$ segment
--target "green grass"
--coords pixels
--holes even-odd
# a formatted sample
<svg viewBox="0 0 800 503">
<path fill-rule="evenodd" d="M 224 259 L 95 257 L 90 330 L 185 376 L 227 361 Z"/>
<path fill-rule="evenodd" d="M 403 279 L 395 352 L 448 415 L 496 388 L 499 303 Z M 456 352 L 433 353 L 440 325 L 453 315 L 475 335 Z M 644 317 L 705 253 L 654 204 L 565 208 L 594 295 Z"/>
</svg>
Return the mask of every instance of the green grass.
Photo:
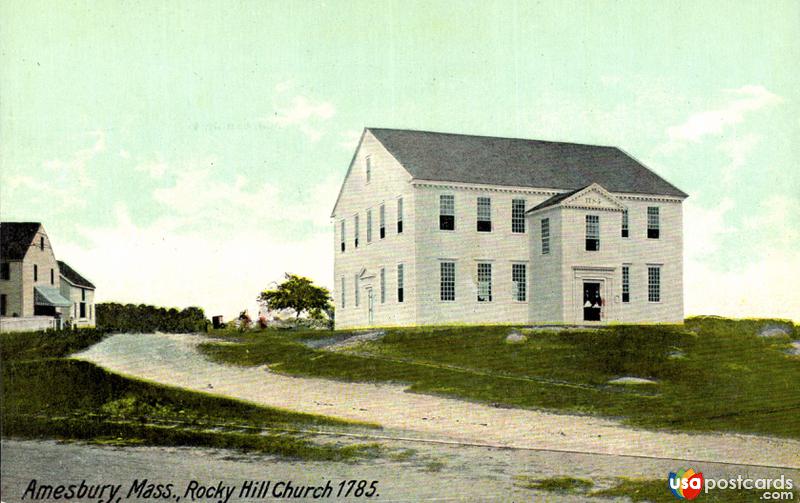
<svg viewBox="0 0 800 503">
<path fill-rule="evenodd" d="M 565 494 L 570 493 L 585 493 L 595 485 L 590 480 L 568 477 L 557 477 L 542 479 L 532 478 L 534 477 L 520 475 L 514 477 L 514 485 L 521 487 Z"/>
<path fill-rule="evenodd" d="M 0 354 L 2 358 L 2 382 L 3 408 L 0 417 L 3 437 L 54 438 L 118 445 L 147 445 L 198 446 L 237 449 L 296 458 L 322 460 L 340 460 L 374 457 L 380 449 L 374 445 L 318 443 L 292 430 L 341 429 L 351 427 L 353 423 L 325 417 L 256 406 L 245 402 L 153 384 L 113 374 L 90 363 L 63 358 L 103 338 L 101 332 L 81 331 L 65 333 L 0 334 Z"/>
<path fill-rule="evenodd" d="M 200 349 L 214 361 L 240 365 L 270 365 L 273 370 L 283 373 L 351 381 L 407 383 L 414 392 L 432 393 L 495 404 L 615 417 L 637 426 L 695 431 L 735 431 L 800 438 L 800 358 L 788 356 L 783 352 L 798 335 L 796 327 L 789 322 L 770 320 L 732 320 L 710 317 L 688 319 L 685 325 L 611 326 L 604 330 L 528 331 L 529 340 L 523 344 L 505 344 L 510 327 L 438 327 L 388 330 L 385 338 L 343 353 L 310 349 L 299 342 L 306 338 L 321 337 L 320 332 L 268 331 L 231 336 L 239 344 L 203 344 Z M 659 384 L 643 387 L 608 385 L 607 381 L 623 375 L 654 379 Z M 756 335 L 762 327 L 779 323 L 793 331 L 786 337 L 763 338 Z M 326 337 L 347 335 L 342 332 L 325 332 Z"/>
</svg>

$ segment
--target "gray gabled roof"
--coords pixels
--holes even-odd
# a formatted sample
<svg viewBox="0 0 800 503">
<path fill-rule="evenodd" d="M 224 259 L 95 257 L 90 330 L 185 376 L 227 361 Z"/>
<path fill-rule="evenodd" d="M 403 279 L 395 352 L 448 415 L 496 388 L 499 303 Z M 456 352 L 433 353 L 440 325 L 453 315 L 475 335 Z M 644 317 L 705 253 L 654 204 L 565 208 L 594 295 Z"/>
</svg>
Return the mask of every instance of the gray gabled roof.
<svg viewBox="0 0 800 503">
<path fill-rule="evenodd" d="M 616 147 L 534 140 L 479 136 L 396 129 L 367 128 L 413 177 L 422 180 L 572 190 L 598 183 L 610 192 L 633 193 L 687 197 L 683 192 Z"/>
<path fill-rule="evenodd" d="M 39 222 L 2 222 L 0 225 L 0 258 L 3 260 L 23 260 L 35 237 L 41 225 Z"/>
<path fill-rule="evenodd" d="M 62 261 L 58 261 L 59 271 L 62 276 L 71 283 L 76 286 L 91 289 L 95 289 L 95 286 L 66 263 Z"/>
</svg>

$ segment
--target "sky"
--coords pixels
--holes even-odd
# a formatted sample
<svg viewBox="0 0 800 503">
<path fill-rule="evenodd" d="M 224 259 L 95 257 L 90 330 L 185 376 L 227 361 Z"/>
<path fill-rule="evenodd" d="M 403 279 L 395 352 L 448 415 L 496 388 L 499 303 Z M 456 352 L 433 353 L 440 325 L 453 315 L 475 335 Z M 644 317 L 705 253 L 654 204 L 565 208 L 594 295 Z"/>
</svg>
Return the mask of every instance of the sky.
<svg viewBox="0 0 800 503">
<path fill-rule="evenodd" d="M 55 253 L 97 284 L 97 300 L 203 307 L 208 314 L 234 315 L 254 307 L 257 294 L 291 271 L 330 287 L 333 281 L 332 207 L 363 127 L 388 127 L 617 145 L 690 195 L 684 204 L 685 313 L 800 318 L 800 3 L 795 1 L 473 1 L 187 1 L 111 1 L 107 2 L 6 0 L 0 4 L 0 213 L 3 221 L 41 221 L 53 242 Z"/>
</svg>

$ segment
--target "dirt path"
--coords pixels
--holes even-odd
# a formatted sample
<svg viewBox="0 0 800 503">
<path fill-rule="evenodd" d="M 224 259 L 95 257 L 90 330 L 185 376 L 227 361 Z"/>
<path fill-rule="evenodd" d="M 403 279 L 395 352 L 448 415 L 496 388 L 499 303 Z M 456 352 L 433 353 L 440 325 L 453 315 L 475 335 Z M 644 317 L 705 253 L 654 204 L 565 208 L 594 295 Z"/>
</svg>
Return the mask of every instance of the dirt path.
<svg viewBox="0 0 800 503">
<path fill-rule="evenodd" d="M 738 434 L 693 434 L 656 432 L 626 427 L 613 420 L 581 416 L 565 415 L 518 409 L 500 409 L 453 399 L 404 392 L 404 387 L 394 385 L 338 382 L 320 379 L 288 377 L 272 373 L 265 368 L 241 368 L 222 365 L 207 361 L 195 348 L 203 339 L 197 336 L 156 334 L 125 334 L 113 336 L 74 357 L 98 364 L 112 371 L 161 383 L 247 400 L 258 404 L 381 424 L 390 430 L 402 430 L 428 438 L 499 446 L 714 462 L 800 468 L 800 441 Z"/>
</svg>

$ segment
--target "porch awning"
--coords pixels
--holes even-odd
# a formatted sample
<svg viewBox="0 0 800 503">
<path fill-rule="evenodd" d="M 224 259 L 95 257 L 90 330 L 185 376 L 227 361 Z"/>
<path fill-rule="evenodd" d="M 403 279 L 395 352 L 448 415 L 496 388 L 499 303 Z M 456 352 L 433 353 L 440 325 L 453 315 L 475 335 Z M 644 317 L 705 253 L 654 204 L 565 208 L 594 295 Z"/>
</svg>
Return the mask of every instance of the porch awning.
<svg viewBox="0 0 800 503">
<path fill-rule="evenodd" d="M 72 302 L 62 296 L 57 288 L 43 285 L 36 285 L 34 288 L 34 304 L 40 306 L 67 307 L 72 306 Z"/>
</svg>

